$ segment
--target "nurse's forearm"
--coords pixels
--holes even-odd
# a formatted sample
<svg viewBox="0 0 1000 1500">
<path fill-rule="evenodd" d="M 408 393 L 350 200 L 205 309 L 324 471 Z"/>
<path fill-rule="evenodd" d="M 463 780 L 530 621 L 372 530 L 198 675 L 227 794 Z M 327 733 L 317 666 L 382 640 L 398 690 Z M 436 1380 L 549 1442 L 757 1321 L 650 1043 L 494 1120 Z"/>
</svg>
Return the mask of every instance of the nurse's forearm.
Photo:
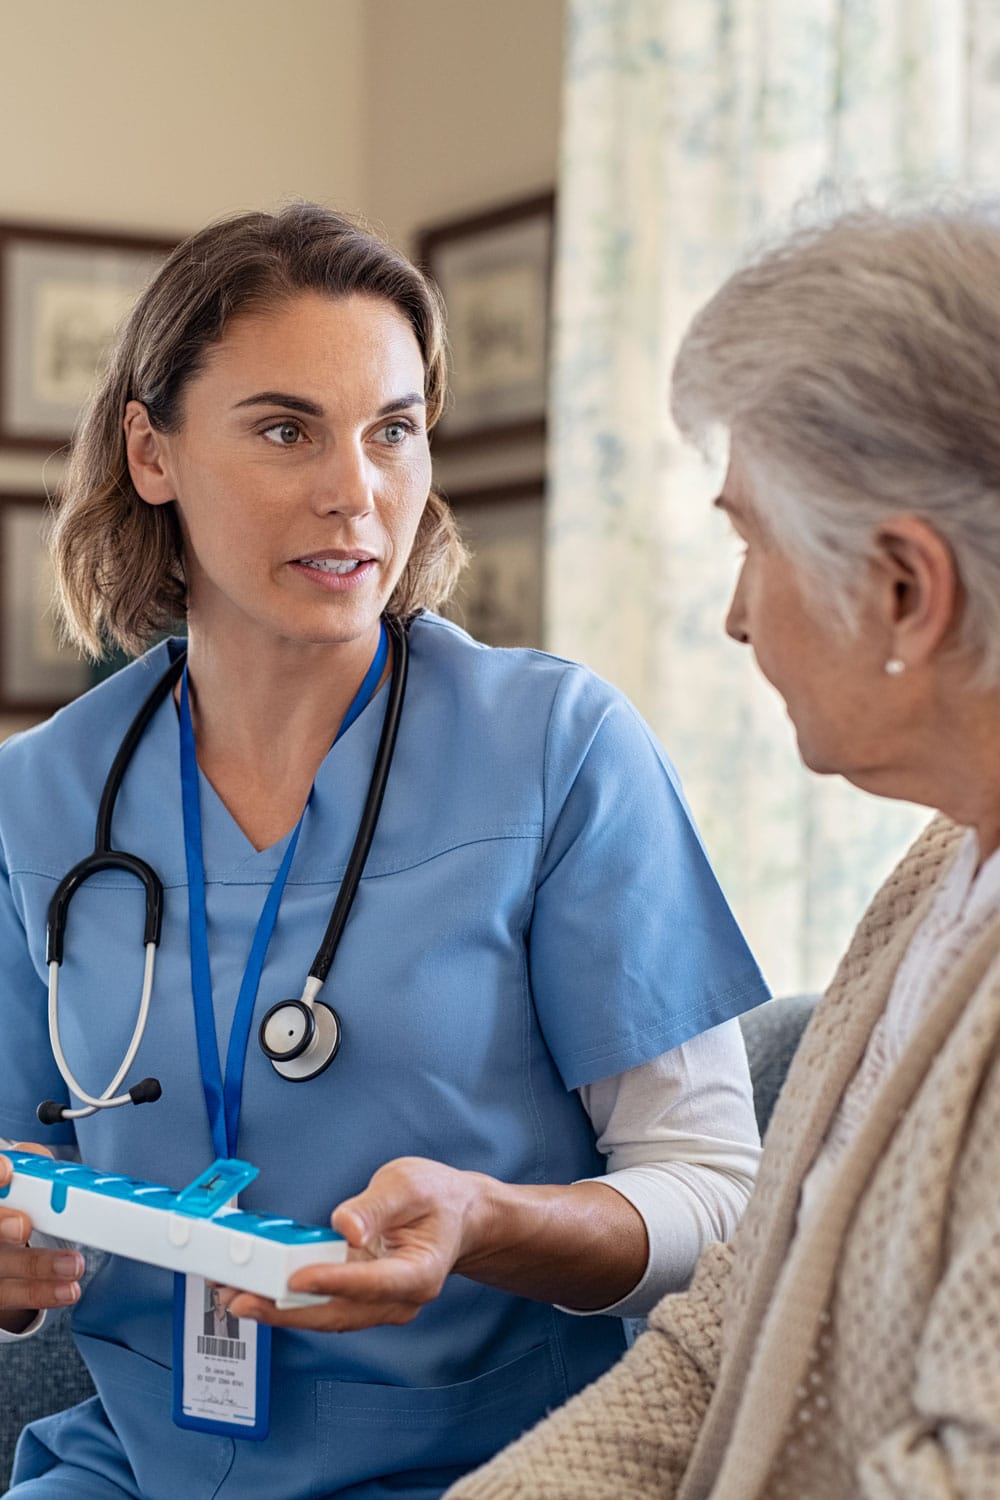
<svg viewBox="0 0 1000 1500">
<path fill-rule="evenodd" d="M 466 1248 L 453 1269 L 469 1278 L 520 1295 L 584 1310 L 606 1307 L 627 1295 L 642 1278 L 648 1259 L 648 1241 L 644 1221 L 637 1209 L 611 1187 L 591 1181 L 565 1185 L 509 1185 L 479 1174 L 473 1174 L 478 1188 L 466 1230 Z"/>
<path fill-rule="evenodd" d="M 486 1175 L 422 1158 L 397 1158 L 377 1170 L 362 1193 L 341 1203 L 332 1215 L 333 1227 L 344 1236 L 353 1253 L 341 1263 L 303 1267 L 290 1278 L 290 1288 L 326 1299 L 317 1305 L 284 1309 L 246 1293 L 230 1295 L 230 1312 L 277 1325 L 333 1332 L 409 1322 L 440 1293 L 452 1272 L 521 1295 L 582 1311 L 603 1309 L 620 1300 L 642 1279 L 648 1258 L 646 1228 L 641 1213 L 612 1187 L 592 1180 L 564 1186 L 506 1185 Z"/>
</svg>

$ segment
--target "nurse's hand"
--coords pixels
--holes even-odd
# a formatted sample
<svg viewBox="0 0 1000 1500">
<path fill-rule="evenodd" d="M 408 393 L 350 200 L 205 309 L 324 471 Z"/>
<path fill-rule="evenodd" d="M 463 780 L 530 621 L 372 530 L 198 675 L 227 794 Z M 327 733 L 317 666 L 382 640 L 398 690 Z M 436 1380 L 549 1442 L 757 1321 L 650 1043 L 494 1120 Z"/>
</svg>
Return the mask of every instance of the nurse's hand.
<svg viewBox="0 0 1000 1500">
<path fill-rule="evenodd" d="M 304 1267 L 291 1278 L 290 1289 L 330 1297 L 325 1304 L 279 1311 L 272 1301 L 242 1292 L 227 1299 L 230 1312 L 274 1325 L 335 1332 L 413 1321 L 423 1306 L 438 1296 L 448 1275 L 477 1240 L 491 1180 L 482 1174 L 462 1171 L 422 1158 L 400 1158 L 377 1170 L 364 1193 L 341 1204 L 332 1215 L 332 1225 L 349 1243 L 349 1260 L 339 1265 Z"/>
<path fill-rule="evenodd" d="M 39 1310 L 75 1303 L 80 1295 L 79 1278 L 84 1272 L 84 1258 L 76 1251 L 34 1249 L 26 1246 L 33 1226 L 24 1212 L 4 1208 L 0 1199 L 0 1328 L 9 1333 L 21 1333 L 33 1322 Z M 0 1188 L 8 1184 L 13 1168 L 8 1158 L 0 1154 Z M 14 1149 L 49 1156 L 53 1154 L 40 1144 L 16 1143 Z"/>
<path fill-rule="evenodd" d="M 347 1263 L 304 1268 L 291 1277 L 290 1289 L 328 1297 L 326 1303 L 280 1312 L 270 1300 L 225 1290 L 230 1309 L 236 1315 L 278 1325 L 329 1331 L 348 1331 L 381 1324 L 405 1324 L 439 1294 L 450 1272 L 518 1295 L 588 1311 L 610 1307 L 636 1287 L 648 1263 L 649 1246 L 645 1222 L 638 1210 L 611 1185 L 593 1179 L 566 1184 L 514 1184 L 411 1156 L 392 1161 L 375 1173 L 364 1192 L 338 1206 L 331 1221 L 350 1246 Z"/>
</svg>

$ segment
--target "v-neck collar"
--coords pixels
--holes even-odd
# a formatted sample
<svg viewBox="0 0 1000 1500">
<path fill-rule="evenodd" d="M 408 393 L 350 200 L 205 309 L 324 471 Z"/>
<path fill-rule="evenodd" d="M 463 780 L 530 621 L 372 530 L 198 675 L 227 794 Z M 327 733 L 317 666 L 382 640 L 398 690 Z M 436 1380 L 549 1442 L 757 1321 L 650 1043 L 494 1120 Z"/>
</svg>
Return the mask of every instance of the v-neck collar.
<svg viewBox="0 0 1000 1500">
<path fill-rule="evenodd" d="M 350 808 L 346 845 L 348 852 L 363 803 L 383 717 L 388 679 L 381 683 L 358 716 L 328 750 L 317 771 L 312 798 L 328 807 L 332 803 Z M 282 838 L 260 851 L 253 845 L 199 766 L 198 779 L 201 804 L 206 876 L 209 882 L 264 883 L 274 878 L 294 829 L 290 828 Z M 178 751 L 180 728 L 178 707 L 171 693 L 157 711 L 136 751 L 137 771 L 159 788 L 161 805 L 169 796 L 171 813 L 166 822 L 176 828 L 176 837 L 171 837 L 169 868 L 164 867 L 165 884 L 186 883 Z M 184 643 L 171 640 L 155 650 L 147 660 L 155 673 L 162 672 Z M 313 808 L 307 809 L 301 843 L 306 844 Z M 294 884 L 304 851 L 300 849 L 289 881 Z M 122 803 L 127 799 L 130 778 L 127 772 L 123 784 Z"/>
</svg>

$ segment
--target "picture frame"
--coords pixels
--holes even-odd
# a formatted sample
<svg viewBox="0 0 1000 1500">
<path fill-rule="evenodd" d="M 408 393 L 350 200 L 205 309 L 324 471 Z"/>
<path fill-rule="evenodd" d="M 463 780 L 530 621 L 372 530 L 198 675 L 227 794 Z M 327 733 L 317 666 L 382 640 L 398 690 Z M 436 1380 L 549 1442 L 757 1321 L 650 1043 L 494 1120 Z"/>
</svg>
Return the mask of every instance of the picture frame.
<svg viewBox="0 0 1000 1500">
<path fill-rule="evenodd" d="M 417 238 L 417 257 L 441 291 L 447 311 L 450 352 L 451 403 L 434 432 L 436 446 L 479 443 L 484 440 L 544 436 L 547 394 L 555 204 L 555 192 L 548 191 L 477 214 L 425 228 Z"/>
<path fill-rule="evenodd" d="M 117 325 L 127 313 L 133 301 L 174 246 L 175 242 L 153 237 L 0 222 L 0 446 L 8 448 L 58 448 L 69 442 L 80 410 L 95 381 Z"/>
<path fill-rule="evenodd" d="M 60 642 L 56 626 L 54 574 L 46 546 L 50 518 L 47 498 L 41 495 L 1 494 L 0 499 L 0 714 L 44 717 L 88 689 L 92 680 L 91 666 L 72 648 Z"/>
<path fill-rule="evenodd" d="M 445 493 L 473 559 L 443 613 L 489 646 L 542 648 L 544 624 L 544 479 L 539 477 L 465 491 L 449 491 Z"/>
</svg>

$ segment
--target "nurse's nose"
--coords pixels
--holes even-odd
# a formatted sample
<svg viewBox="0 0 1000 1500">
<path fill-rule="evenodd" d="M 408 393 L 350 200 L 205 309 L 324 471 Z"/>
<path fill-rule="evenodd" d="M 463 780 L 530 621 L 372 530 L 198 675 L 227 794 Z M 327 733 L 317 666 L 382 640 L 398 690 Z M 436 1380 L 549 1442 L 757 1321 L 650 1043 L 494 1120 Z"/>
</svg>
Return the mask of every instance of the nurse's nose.
<svg viewBox="0 0 1000 1500">
<path fill-rule="evenodd" d="M 327 515 L 340 514 L 351 519 L 359 519 L 375 510 L 374 469 L 359 443 L 347 442 L 333 446 L 327 461 L 317 473 L 313 504 L 318 514 Z"/>
</svg>

